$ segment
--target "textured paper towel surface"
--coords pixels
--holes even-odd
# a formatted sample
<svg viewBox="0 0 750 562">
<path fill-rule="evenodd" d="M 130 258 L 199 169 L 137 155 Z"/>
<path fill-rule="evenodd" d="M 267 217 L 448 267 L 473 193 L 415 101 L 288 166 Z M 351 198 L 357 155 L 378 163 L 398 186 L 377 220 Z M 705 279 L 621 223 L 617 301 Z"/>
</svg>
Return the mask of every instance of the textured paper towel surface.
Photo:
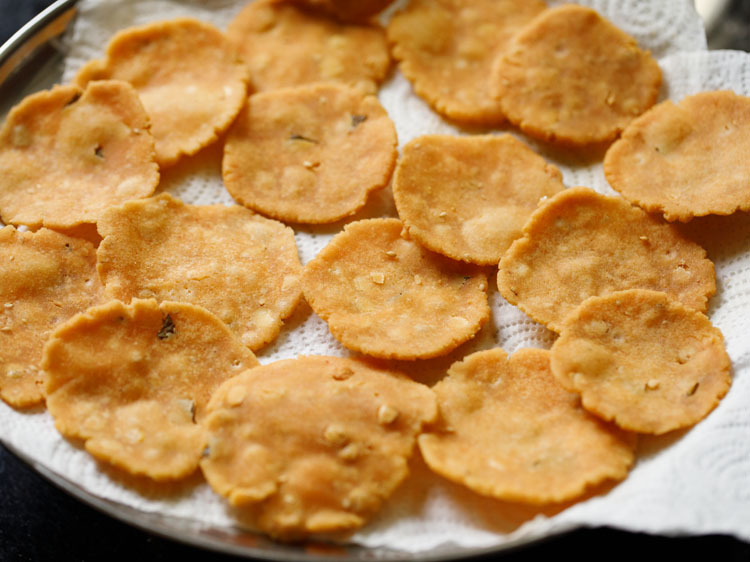
<svg viewBox="0 0 750 562">
<path fill-rule="evenodd" d="M 541 537 L 580 525 L 608 525 L 632 530 L 662 533 L 731 533 L 750 541 L 750 343 L 750 215 L 701 219 L 686 226 L 686 231 L 705 246 L 715 263 L 719 287 L 708 314 L 724 334 L 735 374 L 732 389 L 716 411 L 692 430 L 660 438 L 642 438 L 636 466 L 627 480 L 605 493 L 563 509 L 542 511 L 481 498 L 430 473 L 418 457 L 412 463 L 413 474 L 372 523 L 353 537 L 357 543 L 419 552 L 446 543 L 483 548 L 523 537 Z M 135 483 L 97 463 L 80 448 L 57 435 L 50 416 L 42 410 L 20 413 L 0 402 L 0 438 L 93 494 L 147 511 L 187 518 L 210 525 L 231 526 L 235 523 L 222 501 L 199 477 L 164 488 Z M 750 55 L 734 52 L 706 52 L 705 34 L 690 0 L 588 0 L 584 1 L 633 35 L 658 58 L 666 79 L 661 96 L 676 99 L 702 90 L 727 88 L 750 96 Z M 100 57 L 110 36 L 121 27 L 186 15 L 194 16 L 224 28 L 242 5 L 231 0 L 142 0 L 125 2 L 83 0 L 71 40 L 65 76 L 68 80 L 86 59 Z M 415 378 L 429 382 L 440 376 L 451 362 L 474 350 L 502 345 L 509 353 L 523 347 L 549 347 L 554 336 L 503 300 L 491 286 L 493 320 L 476 339 L 445 358 L 423 362 Z M 221 184 L 220 172 L 221 147 L 214 147 L 166 172 L 160 187 L 193 204 L 234 203 Z M 396 124 L 401 145 L 417 135 L 429 133 L 470 134 L 444 122 L 412 93 L 409 83 L 396 71 L 382 89 L 379 97 Z M 303 304 L 288 322 L 276 342 L 258 354 L 262 363 L 303 354 L 348 354 L 331 336 L 325 324 Z M 611 195 L 598 162 L 570 161 L 565 154 L 529 143 L 562 169 L 566 186 L 586 185 Z M 304 228 L 296 231 L 301 260 L 308 262 L 343 225 Z M 396 214 L 388 189 L 376 196 L 356 218 Z"/>
</svg>

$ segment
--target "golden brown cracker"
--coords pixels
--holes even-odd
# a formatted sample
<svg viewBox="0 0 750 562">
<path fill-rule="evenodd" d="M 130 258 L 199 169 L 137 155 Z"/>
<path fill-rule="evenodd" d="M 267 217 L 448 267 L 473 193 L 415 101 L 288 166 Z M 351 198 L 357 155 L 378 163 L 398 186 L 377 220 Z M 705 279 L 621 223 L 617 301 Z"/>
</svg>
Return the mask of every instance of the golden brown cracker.
<svg viewBox="0 0 750 562">
<path fill-rule="evenodd" d="M 255 356 L 215 317 L 202 308 L 188 304 L 135 299 L 129 306 L 116 301 L 92 308 L 72 318 L 53 333 L 44 350 L 43 367 L 47 376 L 47 406 L 55 421 L 56 428 L 67 437 L 83 439 L 87 450 L 97 458 L 136 475 L 143 475 L 156 480 L 169 480 L 187 476 L 195 470 L 206 443 L 205 430 L 198 424 L 205 415 L 209 398 L 222 382 L 257 364 Z"/>
<path fill-rule="evenodd" d="M 703 248 L 683 237 L 675 227 L 651 216 L 619 197 L 606 197 L 586 188 L 579 187 L 565 190 L 547 201 L 533 214 L 524 228 L 524 236 L 514 242 L 501 260 L 498 275 L 498 289 L 507 300 L 516 305 L 534 319 L 559 333 L 565 316 L 586 298 L 632 288 L 641 288 L 667 292 L 696 310 L 705 311 L 708 299 L 716 290 L 714 268 Z"/>
<path fill-rule="evenodd" d="M 226 188 L 237 201 L 258 212 L 287 222 L 318 223 L 332 222 L 353 214 L 364 205 L 370 193 L 387 185 L 395 166 L 397 141 L 395 127 L 375 96 L 363 96 L 359 91 L 338 84 L 318 84 L 254 94 L 227 135 L 222 170 Z"/>
<path fill-rule="evenodd" d="M 715 408 L 730 386 L 730 360 L 725 350 L 722 334 L 705 315 L 686 307 L 663 292 L 635 289 L 587 299 L 564 320 L 560 337 L 552 347 L 552 369 L 558 379 L 579 393 L 585 408 L 606 420 L 611 420 L 622 428 L 643 433 L 660 434 L 697 423 Z"/>
<path fill-rule="evenodd" d="M 481 265 L 496 265 L 513 240 L 520 236 L 523 225 L 536 208 L 539 201 L 564 189 L 561 172 L 511 135 L 461 137 L 442 135 L 429 135 L 414 139 L 405 146 L 394 176 L 393 192 L 399 215 L 409 230 L 409 235 L 428 248 L 451 258 Z"/>
<path fill-rule="evenodd" d="M 629 122 L 656 102 L 661 82 L 661 72 L 658 65 L 648 52 L 640 49 L 635 40 L 589 8 L 570 4 L 546 10 L 517 34 L 512 44 L 499 59 L 494 71 L 496 91 L 502 109 L 510 121 L 530 136 L 557 143 L 575 146 L 612 141 Z"/>
<path fill-rule="evenodd" d="M 182 155 L 191 155 L 217 140 L 219 135 L 231 124 L 245 102 L 248 73 L 236 50 L 219 30 L 208 24 L 188 17 L 169 21 L 158 22 L 124 30 L 115 35 L 107 47 L 106 60 L 91 62 L 83 68 L 75 80 L 82 85 L 93 79 L 109 78 L 127 81 L 135 87 L 152 122 L 151 130 L 155 140 L 157 160 L 161 166 L 173 165 Z"/>
<path fill-rule="evenodd" d="M 505 119 L 499 103 L 493 96 L 492 70 L 496 59 L 508 46 L 516 33 L 546 8 L 543 0 L 412 0 L 406 7 L 391 18 L 387 28 L 388 39 L 393 46 L 393 56 L 400 61 L 400 70 L 413 84 L 415 92 L 433 106 L 439 113 L 457 121 L 475 124 L 490 125 L 502 123 Z"/>
<path fill-rule="evenodd" d="M 96 260 L 95 249 L 90 243 L 45 229 L 34 232 L 20 232 L 10 225 L 0 229 L 0 397 L 14 407 L 28 407 L 44 402 L 44 378 L 40 365 L 44 343 L 54 328 L 74 315 L 101 301 L 103 291 L 96 273 Z"/>
<path fill-rule="evenodd" d="M 104 81 L 93 83 L 84 91 L 74 86 L 60 86 L 28 96 L 11 111 L 0 132 L 0 214 L 6 223 L 69 229 L 85 223 L 95 223 L 105 208 L 127 200 L 152 195 L 159 181 L 158 168 L 154 160 L 154 142 L 149 132 L 149 120 L 133 88 L 124 82 Z"/>
<path fill-rule="evenodd" d="M 508 501 L 541 504 L 571 500 L 583 494 L 588 488 L 609 480 L 623 480 L 634 461 L 635 437 L 601 421 L 584 410 L 577 395 L 566 391 L 558 385 L 550 370 L 548 350 L 521 349 L 509 357 L 504 350 L 498 348 L 472 354 L 451 366 L 446 377 L 433 388 L 437 396 L 441 419 L 440 428 L 419 436 L 419 446 L 425 460 L 432 470 L 481 494 Z"/>
<path fill-rule="evenodd" d="M 605 156 L 604 171 L 610 185 L 628 199 L 648 212 L 662 213 L 667 220 L 688 221 L 694 217 L 712 214 L 727 215 L 739 210 L 750 211 L 750 166 L 746 157 L 750 149 L 750 98 L 741 96 L 729 91 L 702 92 L 685 98 L 677 104 L 668 100 L 657 105 L 632 122 L 625 130 L 621 138 L 612 145 Z"/>
<path fill-rule="evenodd" d="M 301 267 L 292 230 L 275 221 L 261 217 L 239 206 L 188 206 L 166 193 L 153 198 L 131 202 L 108 211 L 99 222 L 99 230 L 104 238 L 98 249 L 98 271 L 108 295 L 126 302 L 135 297 L 187 302 L 205 307 L 223 321 L 246 346 L 257 349 L 277 336 L 285 318 L 291 313 L 301 297 Z"/>
<path fill-rule="evenodd" d="M 376 369 L 359 360 L 312 356 L 280 361 L 250 370 L 222 385 L 211 399 L 204 424 L 210 434 L 208 454 L 201 462 L 201 467 L 212 488 L 240 508 L 256 527 L 272 536 L 286 540 L 299 539 L 314 533 L 330 533 L 358 528 L 374 513 L 408 474 L 407 462 L 423 423 L 432 422 L 438 412 L 430 389 L 398 373 Z"/>
<path fill-rule="evenodd" d="M 259 0 L 248 4 L 228 26 L 227 35 L 240 50 L 250 70 L 251 81 L 257 92 L 316 82 L 339 82 L 359 89 L 366 93 L 375 93 L 378 85 L 386 76 L 390 61 L 384 30 L 376 25 L 360 25 L 346 24 L 320 14 L 299 8 L 292 3 L 272 0 Z"/>
<path fill-rule="evenodd" d="M 398 219 L 372 219 L 349 223 L 303 270 L 303 289 L 305 297 L 314 311 L 327 322 L 332 335 L 347 348 L 380 358 L 411 359 L 435 357 L 446 353 L 472 338 L 489 317 L 486 276 L 481 269 L 453 261 L 424 249 L 415 242 L 402 237 L 403 224 Z"/>
</svg>

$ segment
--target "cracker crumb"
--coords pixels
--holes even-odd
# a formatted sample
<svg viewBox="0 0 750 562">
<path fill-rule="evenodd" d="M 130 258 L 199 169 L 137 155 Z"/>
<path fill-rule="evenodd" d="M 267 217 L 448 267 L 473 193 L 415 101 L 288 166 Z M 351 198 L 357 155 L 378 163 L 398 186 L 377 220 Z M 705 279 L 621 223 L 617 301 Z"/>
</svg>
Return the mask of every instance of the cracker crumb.
<svg viewBox="0 0 750 562">
<path fill-rule="evenodd" d="M 648 390 L 654 390 L 660 387 L 660 383 L 659 381 L 655 379 L 651 379 L 646 383 L 645 388 Z"/>
</svg>

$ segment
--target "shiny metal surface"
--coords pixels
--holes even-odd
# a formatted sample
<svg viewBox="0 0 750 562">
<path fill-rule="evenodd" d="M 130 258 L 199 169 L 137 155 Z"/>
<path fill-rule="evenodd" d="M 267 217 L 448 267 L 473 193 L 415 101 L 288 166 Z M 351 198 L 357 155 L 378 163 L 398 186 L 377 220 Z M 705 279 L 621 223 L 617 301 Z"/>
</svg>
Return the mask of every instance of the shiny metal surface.
<svg viewBox="0 0 750 562">
<path fill-rule="evenodd" d="M 496 548 L 474 549 L 446 546 L 427 552 L 415 554 L 382 548 L 370 549 L 353 545 L 345 546 L 316 543 L 297 545 L 287 545 L 276 543 L 261 535 L 254 534 L 239 528 L 219 528 L 207 526 L 195 521 L 145 512 L 93 495 L 76 483 L 57 474 L 9 443 L 0 434 L 0 442 L 39 473 L 57 486 L 81 501 L 119 520 L 147 531 L 184 543 L 224 553 L 274 561 L 297 560 L 322 562 L 327 561 L 394 560 L 434 562 L 512 550 L 529 543 L 538 541 L 526 538 Z M 47 88 L 61 81 L 65 44 L 60 38 L 75 17 L 77 0 L 58 0 L 12 36 L 0 49 L 0 120 L 4 118 L 10 108 L 30 93 Z"/>
</svg>

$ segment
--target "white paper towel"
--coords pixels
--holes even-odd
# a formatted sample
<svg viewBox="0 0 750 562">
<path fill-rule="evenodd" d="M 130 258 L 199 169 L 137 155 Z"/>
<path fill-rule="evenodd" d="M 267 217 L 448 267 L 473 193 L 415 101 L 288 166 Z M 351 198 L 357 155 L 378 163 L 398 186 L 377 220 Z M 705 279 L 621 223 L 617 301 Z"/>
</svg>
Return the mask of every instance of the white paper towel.
<svg viewBox="0 0 750 562">
<path fill-rule="evenodd" d="M 358 543 L 417 552 L 445 544 L 479 547 L 498 545 L 524 537 L 543 537 L 574 527 L 607 525 L 631 530 L 670 534 L 729 533 L 750 541 L 750 336 L 750 215 L 696 219 L 684 229 L 704 246 L 716 266 L 718 293 L 711 301 L 710 318 L 723 332 L 733 365 L 734 382 L 727 396 L 713 413 L 693 429 L 657 438 L 641 438 L 636 466 L 626 480 L 609 491 L 563 509 L 542 511 L 480 497 L 429 472 L 417 455 L 412 464 L 413 474 L 373 521 L 351 539 Z M 135 482 L 97 463 L 77 446 L 60 437 L 46 411 L 19 412 L 0 402 L 0 437 L 53 471 L 77 483 L 95 495 L 140 509 L 200 521 L 209 525 L 230 527 L 236 524 L 223 501 L 197 476 L 188 481 L 164 487 Z M 729 51 L 707 53 L 704 30 L 690 0 L 587 0 L 580 3 L 592 6 L 636 38 L 658 58 L 665 78 L 662 96 L 677 99 L 702 90 L 729 89 L 750 96 L 750 55 Z M 79 16 L 71 35 L 65 78 L 71 78 L 84 61 L 101 56 L 111 35 L 120 28 L 180 16 L 194 16 L 224 28 L 243 5 L 233 0 L 132 0 L 128 2 L 81 0 Z M 421 362 L 417 379 L 428 383 L 441 375 L 451 362 L 474 350 L 500 346 L 511 352 L 523 347 L 549 347 L 555 336 L 503 300 L 491 285 L 492 321 L 475 339 L 447 357 Z M 192 204 L 234 203 L 222 185 L 220 174 L 221 147 L 213 147 L 165 172 L 161 187 Z M 396 70 L 381 90 L 380 99 L 395 122 L 401 145 L 417 135 L 431 133 L 470 134 L 444 122 L 413 94 L 409 83 Z M 304 354 L 348 354 L 330 335 L 326 325 L 303 303 L 288 321 L 278 340 L 258 354 L 262 363 Z M 564 154 L 523 139 L 562 169 L 566 186 L 586 185 L 604 193 L 613 193 L 607 185 L 598 162 L 570 161 Z M 298 228 L 296 236 L 303 262 L 309 261 L 343 225 Z M 389 189 L 375 196 L 358 218 L 396 215 Z"/>
</svg>

